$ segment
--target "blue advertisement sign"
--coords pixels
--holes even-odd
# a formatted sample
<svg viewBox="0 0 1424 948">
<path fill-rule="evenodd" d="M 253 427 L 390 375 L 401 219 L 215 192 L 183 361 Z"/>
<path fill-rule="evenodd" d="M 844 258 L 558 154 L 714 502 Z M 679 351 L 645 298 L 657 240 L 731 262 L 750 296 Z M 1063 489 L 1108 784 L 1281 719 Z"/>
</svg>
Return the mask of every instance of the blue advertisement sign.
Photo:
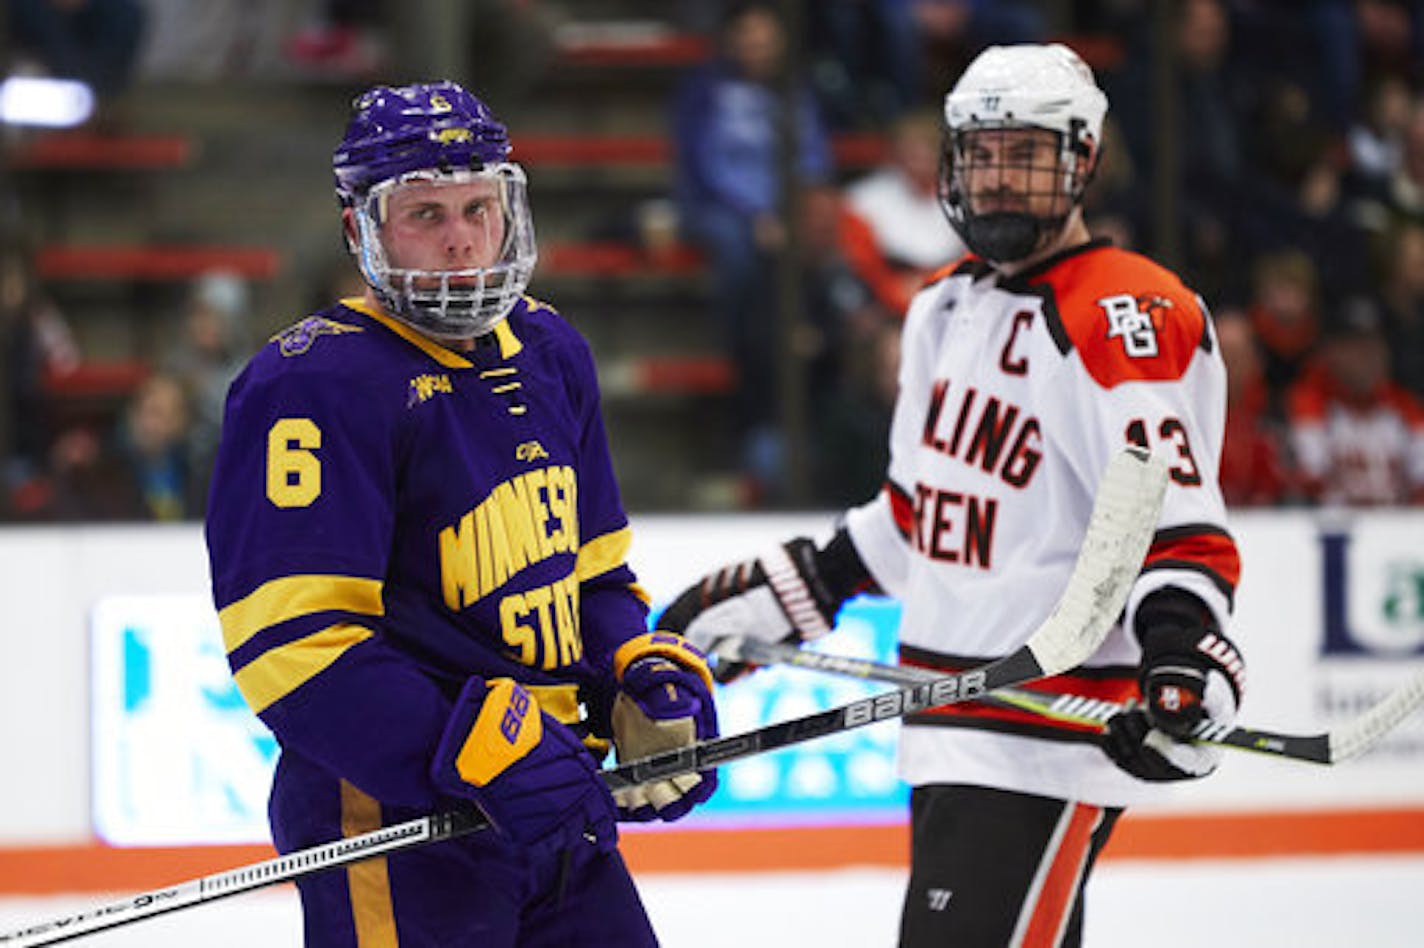
<svg viewBox="0 0 1424 948">
<path fill-rule="evenodd" d="M 91 655 L 93 818 L 96 835 L 113 845 L 174 845 L 259 842 L 267 840 L 266 799 L 277 751 L 275 739 L 249 710 L 229 673 L 215 611 L 206 595 L 112 596 L 99 601 L 91 616 Z"/>
<path fill-rule="evenodd" d="M 229 673 L 215 611 L 206 595 L 108 596 L 92 612 L 93 817 L 96 835 L 112 845 L 180 845 L 267 841 L 266 801 L 278 747 L 272 735 L 248 709 Z M 889 721 L 741 761 L 723 768 L 719 792 L 692 820 L 702 825 L 876 822 L 903 819 L 908 794 L 893 771 L 896 725 Z M 766 668 L 719 690 L 722 733 L 736 733 L 852 701 L 887 688 L 795 668 Z M 892 662 L 899 607 L 886 600 L 863 598 L 846 606 L 838 632 L 815 646 L 844 655 Z"/>
<path fill-rule="evenodd" d="M 873 822 L 904 820 L 909 790 L 896 777 L 894 759 L 898 728 L 895 722 L 884 722 L 735 762 L 721 769 L 718 793 L 694 813 L 693 821 L 720 825 Z M 873 684 L 794 667 L 761 669 L 719 689 L 718 705 L 722 734 L 732 734 L 817 712 L 890 689 L 885 684 Z M 898 602 L 862 596 L 844 607 L 836 633 L 813 644 L 814 649 L 848 657 L 893 663 L 896 659 L 895 643 L 900 613 Z"/>
</svg>

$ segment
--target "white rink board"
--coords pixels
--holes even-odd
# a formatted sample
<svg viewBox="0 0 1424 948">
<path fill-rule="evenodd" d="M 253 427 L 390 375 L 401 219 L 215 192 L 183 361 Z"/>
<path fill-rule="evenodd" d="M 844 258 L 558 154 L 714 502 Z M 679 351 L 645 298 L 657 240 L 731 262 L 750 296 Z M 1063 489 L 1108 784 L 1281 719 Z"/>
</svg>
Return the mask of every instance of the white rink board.
<svg viewBox="0 0 1424 948">
<path fill-rule="evenodd" d="M 199 525 L 0 529 L 0 722 L 0 759 L 14 762 L 0 786 L 0 844 L 81 842 L 90 840 L 90 691 L 87 629 L 92 608 L 101 597 L 124 594 L 206 595 L 206 554 Z M 1303 732 L 1321 730 L 1420 665 L 1424 644 L 1424 510 L 1361 513 L 1348 523 L 1303 512 L 1251 512 L 1231 518 L 1244 563 L 1234 633 L 1248 657 L 1250 684 L 1241 722 L 1269 729 Z M 1321 768 L 1233 753 L 1214 778 L 1185 788 L 1171 808 L 1180 810 L 1313 808 L 1424 804 L 1424 720 L 1424 713 L 1411 719 L 1382 751 L 1340 768 Z M 702 572 L 799 533 L 828 535 L 836 517 L 831 512 L 793 515 L 642 516 L 634 519 L 633 565 L 654 600 L 664 602 Z M 1343 627 L 1352 639 L 1324 657 L 1330 609 L 1344 614 Z M 1344 575 L 1327 582 L 1328 549 Z"/>
</svg>

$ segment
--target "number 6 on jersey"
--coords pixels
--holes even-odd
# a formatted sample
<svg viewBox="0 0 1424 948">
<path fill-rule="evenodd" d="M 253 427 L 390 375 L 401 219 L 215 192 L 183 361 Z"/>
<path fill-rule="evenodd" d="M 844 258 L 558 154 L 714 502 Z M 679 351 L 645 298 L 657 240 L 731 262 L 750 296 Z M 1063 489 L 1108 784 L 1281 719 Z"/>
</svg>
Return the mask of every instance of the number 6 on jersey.
<svg viewBox="0 0 1424 948">
<path fill-rule="evenodd" d="M 313 452 L 321 447 L 321 430 L 308 418 L 281 418 L 274 423 L 268 433 L 267 468 L 267 496 L 276 507 L 283 508 L 307 507 L 318 497 L 321 491 L 321 463 Z"/>
</svg>

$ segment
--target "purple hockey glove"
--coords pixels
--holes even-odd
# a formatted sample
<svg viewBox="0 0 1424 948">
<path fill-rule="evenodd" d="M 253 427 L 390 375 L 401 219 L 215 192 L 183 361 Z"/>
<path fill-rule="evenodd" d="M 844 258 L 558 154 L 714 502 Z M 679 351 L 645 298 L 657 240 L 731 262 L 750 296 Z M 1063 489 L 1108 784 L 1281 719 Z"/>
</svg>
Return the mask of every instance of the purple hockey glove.
<svg viewBox="0 0 1424 948">
<path fill-rule="evenodd" d="M 460 694 L 432 762 L 432 779 L 443 793 L 473 800 L 487 815 L 498 831 L 523 848 L 536 851 L 556 851 L 576 846 L 593 845 L 608 852 L 617 847 L 616 808 L 592 756 L 566 727 L 540 709 L 532 694 L 509 678 L 485 680 L 471 677 Z"/>
<path fill-rule="evenodd" d="M 614 741 L 621 764 L 719 736 L 718 723 L 712 692 L 712 679 L 700 652 L 676 634 L 655 632 L 628 641 L 615 654 L 614 667 L 620 688 L 612 712 Z M 623 819 L 676 821 L 713 794 L 718 781 L 715 769 L 697 774 L 687 774 L 615 792 Z"/>
</svg>

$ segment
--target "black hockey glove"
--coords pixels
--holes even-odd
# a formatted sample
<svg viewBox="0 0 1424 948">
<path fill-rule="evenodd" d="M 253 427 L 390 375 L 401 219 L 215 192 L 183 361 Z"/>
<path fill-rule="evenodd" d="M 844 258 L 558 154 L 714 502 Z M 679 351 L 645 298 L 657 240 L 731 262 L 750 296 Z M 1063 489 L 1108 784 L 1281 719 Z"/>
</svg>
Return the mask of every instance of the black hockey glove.
<svg viewBox="0 0 1424 948">
<path fill-rule="evenodd" d="M 798 643 L 817 638 L 831 631 L 842 603 L 857 593 L 874 589 L 874 582 L 855 549 L 847 532 L 840 529 L 825 547 L 818 550 L 812 540 L 800 536 L 778 546 L 755 559 L 724 568 L 706 576 L 680 593 L 659 619 L 656 627 L 680 633 L 705 652 L 714 653 L 717 642 L 729 636 L 742 636 L 765 641 Z M 719 682 L 727 682 L 751 670 L 754 665 L 719 659 L 713 674 Z"/>
<path fill-rule="evenodd" d="M 1244 689 L 1244 663 L 1237 649 L 1219 628 L 1209 609 L 1196 597 L 1180 589 L 1167 588 L 1150 594 L 1138 608 L 1135 627 L 1143 653 L 1138 675 L 1145 703 L 1116 715 L 1109 721 L 1104 747 L 1118 766 L 1143 780 L 1158 781 L 1193 779 L 1212 773 L 1220 762 L 1221 748 L 1191 742 L 1191 737 L 1204 724 L 1222 728 L 1231 726 Z"/>
</svg>

